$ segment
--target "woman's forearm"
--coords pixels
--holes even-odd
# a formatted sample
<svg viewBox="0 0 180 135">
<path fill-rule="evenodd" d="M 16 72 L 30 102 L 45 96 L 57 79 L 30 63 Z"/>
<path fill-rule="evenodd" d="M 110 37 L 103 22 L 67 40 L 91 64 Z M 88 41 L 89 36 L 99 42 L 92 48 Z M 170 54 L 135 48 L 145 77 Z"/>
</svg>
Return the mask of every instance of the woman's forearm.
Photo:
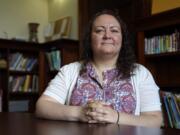
<svg viewBox="0 0 180 135">
<path fill-rule="evenodd" d="M 123 113 L 120 113 L 119 124 L 132 125 L 139 126 L 154 127 L 160 127 L 162 123 L 162 116 L 161 112 L 148 112 L 146 113 L 141 113 L 141 115 L 139 116 L 132 115 Z"/>
<path fill-rule="evenodd" d="M 38 101 L 36 105 L 36 116 L 42 118 L 56 120 L 61 120 L 78 121 L 84 121 L 86 120 L 84 116 L 82 115 L 84 114 L 83 111 L 83 107 L 75 106 L 69 106 L 63 105 L 57 102 L 50 101 L 45 99 L 42 99 L 38 100 Z"/>
</svg>

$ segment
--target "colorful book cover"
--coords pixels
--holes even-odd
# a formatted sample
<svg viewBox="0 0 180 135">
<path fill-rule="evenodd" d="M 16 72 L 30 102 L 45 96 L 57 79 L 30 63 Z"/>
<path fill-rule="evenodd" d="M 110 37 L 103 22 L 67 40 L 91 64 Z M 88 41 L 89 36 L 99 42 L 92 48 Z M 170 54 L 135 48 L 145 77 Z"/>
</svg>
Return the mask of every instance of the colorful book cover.
<svg viewBox="0 0 180 135">
<path fill-rule="evenodd" d="M 168 104 L 167 97 L 165 96 L 163 96 L 163 101 L 164 99 L 165 106 L 168 116 L 169 123 L 171 128 L 173 128 L 173 125 L 171 116 Z"/>
</svg>

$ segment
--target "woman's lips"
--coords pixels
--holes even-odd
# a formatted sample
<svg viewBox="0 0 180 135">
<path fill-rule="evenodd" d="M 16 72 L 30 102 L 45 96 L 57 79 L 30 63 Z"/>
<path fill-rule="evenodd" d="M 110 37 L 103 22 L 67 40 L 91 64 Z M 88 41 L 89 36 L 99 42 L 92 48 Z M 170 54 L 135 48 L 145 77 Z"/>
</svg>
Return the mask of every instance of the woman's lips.
<svg viewBox="0 0 180 135">
<path fill-rule="evenodd" d="M 101 43 L 104 45 L 105 44 L 112 44 L 114 43 L 106 42 Z"/>
</svg>

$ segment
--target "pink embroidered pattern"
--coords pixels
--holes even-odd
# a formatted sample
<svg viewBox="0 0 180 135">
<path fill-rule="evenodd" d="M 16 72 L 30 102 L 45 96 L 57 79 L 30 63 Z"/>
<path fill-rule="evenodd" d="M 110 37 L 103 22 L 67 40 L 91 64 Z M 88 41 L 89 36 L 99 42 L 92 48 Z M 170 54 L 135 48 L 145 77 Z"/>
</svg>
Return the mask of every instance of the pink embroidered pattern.
<svg viewBox="0 0 180 135">
<path fill-rule="evenodd" d="M 103 85 L 100 84 L 99 81 L 98 77 L 93 67 L 89 62 L 86 66 L 86 71 L 82 73 L 82 74 L 78 76 L 76 84 L 72 92 L 70 103 L 72 105 L 81 106 L 86 105 L 88 101 L 93 100 L 98 100 L 103 101 L 107 103 L 114 109 L 120 112 L 126 112 L 124 113 L 134 114 L 136 106 L 136 96 L 130 79 L 123 80 L 119 80 L 117 77 L 118 72 L 117 69 L 113 69 L 103 72 Z"/>
</svg>

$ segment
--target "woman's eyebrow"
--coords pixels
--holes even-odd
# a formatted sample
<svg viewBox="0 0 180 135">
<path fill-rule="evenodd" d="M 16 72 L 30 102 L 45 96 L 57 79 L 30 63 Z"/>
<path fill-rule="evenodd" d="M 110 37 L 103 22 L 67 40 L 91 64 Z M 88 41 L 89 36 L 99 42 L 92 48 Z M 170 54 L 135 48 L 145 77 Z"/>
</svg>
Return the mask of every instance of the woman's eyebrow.
<svg viewBox="0 0 180 135">
<path fill-rule="evenodd" d="M 120 26 L 110 26 L 110 28 L 116 28 L 120 29 Z"/>
<path fill-rule="evenodd" d="M 93 26 L 96 28 L 105 28 L 105 26 Z"/>
<path fill-rule="evenodd" d="M 94 28 L 106 28 L 106 26 L 94 26 Z M 120 26 L 110 26 L 110 28 L 116 28 L 120 29 Z"/>
</svg>

